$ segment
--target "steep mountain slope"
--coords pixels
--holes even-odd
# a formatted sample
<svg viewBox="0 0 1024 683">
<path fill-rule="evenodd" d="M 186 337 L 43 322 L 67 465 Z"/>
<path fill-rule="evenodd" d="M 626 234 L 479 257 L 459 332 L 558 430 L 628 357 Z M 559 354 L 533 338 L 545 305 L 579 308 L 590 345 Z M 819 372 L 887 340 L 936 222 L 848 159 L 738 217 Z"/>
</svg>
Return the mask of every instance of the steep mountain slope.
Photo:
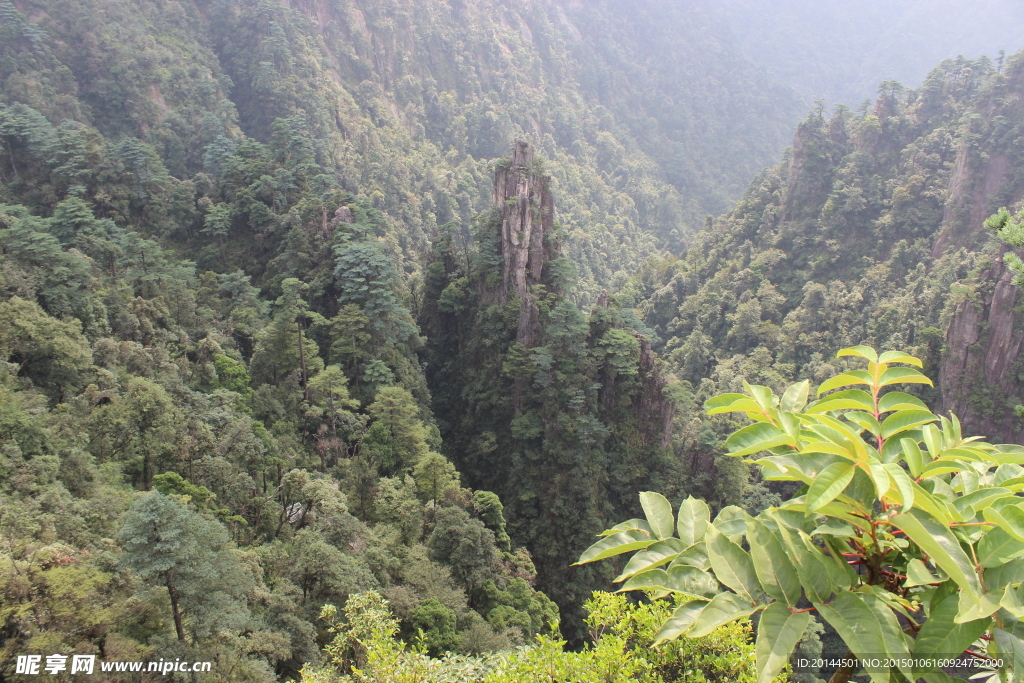
<svg viewBox="0 0 1024 683">
<path fill-rule="evenodd" d="M 489 167 L 516 137 L 530 140 L 549 160 L 553 178 L 564 199 L 561 210 L 569 254 L 581 266 L 580 302 L 592 301 L 601 288 L 619 284 L 662 244 L 678 244 L 707 210 L 722 210 L 750 176 L 776 153 L 796 112 L 794 94 L 766 77 L 715 37 L 716 26 L 700 6 L 683 11 L 669 3 L 646 4 L 642 10 L 616 2 L 598 5 L 540 0 L 528 4 L 389 0 L 134 3 L 4 0 L 0 14 L 6 30 L 3 102 L 31 105 L 56 125 L 67 118 L 95 127 L 107 137 L 133 136 L 153 146 L 170 175 L 184 181 L 200 171 L 215 176 L 219 160 L 238 145 L 240 133 L 269 144 L 275 119 L 288 119 L 310 137 L 318 164 L 345 189 L 368 197 L 384 214 L 391 248 L 412 274 L 435 228 L 452 220 L 465 224 L 489 203 Z M 223 254 L 239 265 L 269 260 L 267 250 L 255 253 L 238 243 Z M 201 245 L 193 239 L 182 245 L 195 258 Z"/>
<path fill-rule="evenodd" d="M 938 384 L 924 392 L 963 419 L 967 429 L 997 440 L 1019 441 L 1024 435 L 1013 407 L 1024 401 L 1024 389 L 1017 368 L 1022 333 L 1015 306 L 1017 295 L 999 258 L 1001 248 L 982 227 L 983 220 L 1001 206 L 1013 206 L 1024 197 L 1020 171 L 1024 122 L 1018 105 L 1024 92 L 1024 57 L 1015 55 L 1000 74 L 985 61 L 950 60 L 934 71 L 919 90 L 889 86 L 870 111 L 855 115 L 840 107 L 830 118 L 817 109 L 798 127 L 792 154 L 756 178 L 735 210 L 710 223 L 681 258 L 649 269 L 621 296 L 638 305 L 663 342 L 658 347 L 679 378 L 688 383 L 695 407 L 710 395 L 736 387 L 742 378 L 779 387 L 797 378 L 819 380 L 843 364 L 831 358 L 829 351 L 862 342 L 886 349 L 910 349 L 927 360 L 926 370 Z M 745 479 L 734 463 L 718 462 L 728 470 L 716 471 L 717 435 L 728 425 L 690 412 L 677 426 L 678 446 L 700 491 L 724 501 L 738 482 L 724 483 L 726 471 Z"/>
<path fill-rule="evenodd" d="M 674 410 L 649 343 L 637 332 L 635 316 L 601 299 L 590 315 L 583 314 L 567 297 L 577 283 L 572 262 L 561 255 L 561 234 L 555 227 L 555 205 L 550 185 L 527 142 L 519 142 L 509 163 L 499 166 L 494 183 L 494 209 L 479 219 L 475 245 L 466 245 L 458 233 L 442 233 L 436 242 L 428 277 L 421 323 L 429 340 L 424 355 L 444 448 L 472 485 L 497 492 L 505 502 L 512 535 L 527 542 L 538 568 L 538 586 L 557 600 L 566 619 L 565 634 L 581 639 L 579 609 L 588 594 L 608 580 L 592 568 L 569 569 L 578 552 L 578 539 L 597 533 L 614 517 L 637 513 L 636 494 L 655 484 L 663 472 Z"/>
</svg>

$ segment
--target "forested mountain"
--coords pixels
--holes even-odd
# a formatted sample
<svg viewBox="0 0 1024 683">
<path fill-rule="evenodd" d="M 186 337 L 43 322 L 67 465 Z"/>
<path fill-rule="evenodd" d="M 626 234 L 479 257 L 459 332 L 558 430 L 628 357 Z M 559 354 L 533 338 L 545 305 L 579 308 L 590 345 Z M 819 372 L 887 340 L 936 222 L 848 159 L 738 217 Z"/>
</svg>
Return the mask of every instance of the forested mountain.
<svg viewBox="0 0 1024 683">
<path fill-rule="evenodd" d="M 736 389 L 742 379 L 777 387 L 805 377 L 817 382 L 840 368 L 825 350 L 864 342 L 881 348 L 915 350 L 938 383 L 925 397 L 962 418 L 968 431 L 1015 443 L 1024 437 L 1017 406 L 1024 402 L 1024 389 L 1018 371 L 1020 325 L 1015 308 L 1018 293 L 1000 256 L 1005 250 L 982 225 L 1001 206 L 1015 205 L 1024 195 L 1019 168 L 1024 126 L 1018 103 L 1024 94 L 1024 60 L 1017 54 L 1000 70 L 987 61 L 949 60 L 933 71 L 922 86 L 914 91 L 890 82 L 872 108 L 856 114 L 841 106 L 830 115 L 818 107 L 798 126 L 791 154 L 756 177 L 734 210 L 710 223 L 681 257 L 649 268 L 619 295 L 641 311 L 660 341 L 655 347 L 698 405 L 717 392 Z M 683 411 L 677 429 L 692 472 L 701 478 L 716 470 L 717 435 L 729 431 L 729 424 Z M 702 490 L 711 499 L 736 502 L 740 486 L 713 475 Z M 731 460 L 721 463 L 732 471 L 737 465 Z"/>
<path fill-rule="evenodd" d="M 756 511 L 790 491 L 760 482 L 739 459 L 723 459 L 722 439 L 736 424 L 700 413 L 702 401 L 747 379 L 778 388 L 796 379 L 818 380 L 840 368 L 830 352 L 858 342 L 916 351 L 939 382 L 921 395 L 996 439 L 1021 440 L 1016 289 L 981 221 L 1024 197 L 1018 166 L 1024 60 L 947 60 L 915 91 L 888 81 L 873 108 L 811 111 L 780 164 L 763 171 L 790 139 L 802 96 L 742 56 L 720 7 L 713 3 L 436 0 L 0 0 L 0 664 L 0 680 L 14 679 L 15 654 L 86 653 L 111 661 L 177 658 L 214 661 L 217 680 L 337 680 L 376 655 L 434 674 L 523 681 L 545 666 L 603 667 L 672 680 L 689 657 L 710 677 L 749 677 L 749 629 L 730 626 L 708 647 L 641 648 L 668 607 L 597 595 L 581 613 L 591 590 L 608 587 L 612 566 L 569 567 L 600 529 L 641 512 L 637 493 L 656 488 L 676 503 L 690 494 Z M 532 644 L 515 662 L 486 654 Z M 560 630 L 581 653 L 561 652 Z"/>
</svg>

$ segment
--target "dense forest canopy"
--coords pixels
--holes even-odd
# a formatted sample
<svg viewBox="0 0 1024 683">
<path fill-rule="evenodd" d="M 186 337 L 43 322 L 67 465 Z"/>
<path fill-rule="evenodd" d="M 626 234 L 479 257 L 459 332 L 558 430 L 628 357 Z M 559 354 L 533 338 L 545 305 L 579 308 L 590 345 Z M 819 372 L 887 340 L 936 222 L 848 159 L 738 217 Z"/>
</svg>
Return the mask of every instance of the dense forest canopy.
<svg viewBox="0 0 1024 683">
<path fill-rule="evenodd" d="M 751 383 L 777 392 L 851 368 L 834 351 L 859 344 L 914 354 L 935 384 L 914 386 L 911 397 L 998 443 L 1024 440 L 1024 381 L 1019 304 L 1022 179 L 1024 56 L 944 59 L 918 84 L 888 80 L 857 90 L 864 107 L 806 105 L 809 91 L 851 76 L 820 58 L 821 42 L 789 40 L 806 25 L 782 12 L 770 40 L 752 41 L 749 2 L 429 0 L 0 0 L 0 680 L 20 680 L 27 656 L 79 653 L 106 661 L 212 661 L 211 679 L 228 681 L 677 680 L 687 669 L 707 679 L 758 680 L 753 667 L 755 624 L 731 624 L 657 650 L 646 647 L 678 604 L 602 593 L 624 569 L 620 561 L 571 566 L 602 529 L 642 514 L 653 490 L 675 509 L 686 499 L 737 523 L 801 495 L 800 488 L 726 454 L 740 419 L 703 413 L 705 400 Z M 883 5 L 870 4 L 828 54 L 846 66 Z M 798 652 L 844 654 L 843 635 L 811 618 Z M 873 67 L 894 75 L 904 52 L 881 51 Z M 790 67 L 808 55 L 818 64 L 800 81 Z M 778 679 L 814 683 L 819 674 L 794 670 Z M 949 24 L 938 21 L 921 35 L 949 35 Z"/>
</svg>

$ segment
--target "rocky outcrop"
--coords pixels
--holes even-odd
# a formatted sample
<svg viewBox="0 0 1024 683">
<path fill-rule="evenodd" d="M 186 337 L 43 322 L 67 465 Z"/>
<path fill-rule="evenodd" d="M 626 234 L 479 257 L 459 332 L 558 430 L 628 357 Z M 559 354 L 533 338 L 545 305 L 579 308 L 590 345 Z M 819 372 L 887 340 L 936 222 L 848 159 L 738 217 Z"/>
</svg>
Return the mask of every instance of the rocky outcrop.
<svg viewBox="0 0 1024 683">
<path fill-rule="evenodd" d="M 993 269 L 983 274 L 983 278 L 995 284 L 980 300 L 965 299 L 958 305 L 946 331 L 946 350 L 943 356 L 939 380 L 942 399 L 942 412 L 951 412 L 957 415 L 972 434 L 980 434 L 999 441 L 1024 442 L 1024 433 L 1014 415 L 1012 402 L 993 400 L 993 394 L 997 397 L 1011 397 L 1019 393 L 1019 383 L 1010 369 L 1017 361 L 1024 344 L 1024 331 L 1015 322 L 1014 309 L 1019 296 L 1019 288 L 1012 284 L 1012 274 L 1000 260 Z"/>
<path fill-rule="evenodd" d="M 497 166 L 493 188 L 493 201 L 501 216 L 500 254 L 502 259 L 502 285 L 496 293 L 497 302 L 505 304 L 510 296 L 519 297 L 521 307 L 516 341 L 528 347 L 532 347 L 538 332 L 538 309 L 530 286 L 542 283 L 544 265 L 555 255 L 556 246 L 548 239 L 553 227 L 554 209 L 549 177 L 536 171 L 533 148 L 526 141 L 517 141 L 514 146 L 510 162 Z"/>
</svg>

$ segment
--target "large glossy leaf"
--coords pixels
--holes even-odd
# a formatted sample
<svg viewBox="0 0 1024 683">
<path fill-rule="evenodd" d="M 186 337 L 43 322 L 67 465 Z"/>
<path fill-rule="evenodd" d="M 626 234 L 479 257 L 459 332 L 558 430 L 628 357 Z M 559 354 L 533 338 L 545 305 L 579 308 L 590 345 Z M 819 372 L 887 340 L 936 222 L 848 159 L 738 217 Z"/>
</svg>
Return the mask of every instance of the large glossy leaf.
<svg viewBox="0 0 1024 683">
<path fill-rule="evenodd" d="M 710 562 L 716 578 L 722 583 L 732 589 L 752 603 L 756 603 L 758 595 L 761 589 L 750 556 L 712 525 L 709 529 L 706 538 L 707 548 Z"/>
<path fill-rule="evenodd" d="M 907 660 L 909 652 L 904 635 L 894 614 L 882 601 L 872 594 L 843 592 L 828 604 L 816 604 L 817 611 L 837 632 L 846 644 L 859 658 L 876 658 L 882 655 Z M 889 673 L 873 670 L 868 673 L 874 683 L 890 683 Z M 911 678 L 908 666 L 903 674 Z"/>
<path fill-rule="evenodd" d="M 672 566 L 683 565 L 696 567 L 704 571 L 711 567 L 710 566 L 705 542 L 702 541 L 691 546 L 678 555 L 672 562 Z"/>
<path fill-rule="evenodd" d="M 1024 542 L 1012 536 L 999 526 L 987 531 L 978 543 L 976 551 L 979 563 L 983 567 L 988 568 L 998 566 L 1024 555 Z"/>
<path fill-rule="evenodd" d="M 958 611 L 959 598 L 956 593 L 945 598 L 932 608 L 930 615 L 921 628 L 913 645 L 913 656 L 919 660 L 946 659 L 959 655 L 977 639 L 991 625 L 991 619 L 985 618 L 964 623 L 958 623 L 954 621 Z M 914 670 L 919 674 L 934 670 L 934 667 L 921 667 Z"/>
<path fill-rule="evenodd" d="M 657 542 L 632 556 L 619 576 L 614 579 L 615 582 L 623 581 L 646 570 L 655 568 L 672 561 L 688 547 L 677 538 L 669 538 Z"/>
<path fill-rule="evenodd" d="M 616 592 L 620 593 L 637 590 L 654 591 L 665 591 L 683 594 L 690 597 L 707 600 L 718 594 L 721 589 L 715 578 L 708 573 L 691 566 L 679 565 L 665 569 L 652 569 L 632 577 Z"/>
<path fill-rule="evenodd" d="M 737 541 L 745 534 L 746 530 L 747 524 L 751 517 L 744 509 L 731 505 L 725 507 L 720 510 L 714 521 L 715 528 L 731 540 Z"/>
<path fill-rule="evenodd" d="M 616 525 L 600 533 L 599 536 L 610 536 L 616 533 L 632 531 L 641 531 L 652 537 L 655 536 L 646 520 L 634 518 Z"/>
<path fill-rule="evenodd" d="M 665 539 L 673 536 L 675 528 L 675 521 L 671 504 L 662 494 L 654 492 L 641 492 L 639 495 L 641 504 L 648 522 L 653 532 L 658 539 Z"/>
<path fill-rule="evenodd" d="M 824 602 L 830 599 L 832 595 L 837 589 L 823 563 L 828 560 L 819 549 L 812 550 L 805 546 L 798 532 L 779 524 L 778 533 L 783 542 L 789 557 L 795 566 L 803 589 L 809 599 L 816 602 Z"/>
<path fill-rule="evenodd" d="M 949 511 L 951 507 L 946 501 L 935 496 L 915 481 L 913 485 L 915 496 L 915 506 L 920 509 L 926 512 L 934 519 L 947 526 L 954 521 Z"/>
<path fill-rule="evenodd" d="M 596 561 L 617 555 L 645 548 L 655 543 L 657 539 L 642 531 L 624 531 L 603 538 L 589 547 L 575 564 L 583 564 Z"/>
<path fill-rule="evenodd" d="M 806 495 L 806 502 L 808 511 L 813 512 L 818 510 L 832 501 L 843 491 L 853 478 L 856 467 L 852 463 L 838 462 L 827 467 L 815 478 Z"/>
<path fill-rule="evenodd" d="M 907 393 L 896 391 L 890 391 L 879 398 L 878 407 L 880 413 L 890 412 L 896 410 L 928 410 L 927 405 L 920 399 Z"/>
<path fill-rule="evenodd" d="M 983 510 L 983 515 L 987 521 L 991 522 L 997 525 L 1013 537 L 1018 540 L 1024 541 L 1024 510 L 1017 506 L 1012 506 L 999 507 L 995 505 Z"/>
<path fill-rule="evenodd" d="M 837 375 L 827 380 L 820 385 L 817 390 L 817 394 L 820 395 L 828 391 L 839 388 L 854 385 L 863 385 L 872 386 L 874 380 L 867 372 L 856 370 Z"/>
<path fill-rule="evenodd" d="M 710 523 L 710 509 L 705 501 L 690 496 L 680 504 L 678 515 L 677 528 L 678 537 L 687 547 L 695 544 L 703 539 Z"/>
<path fill-rule="evenodd" d="M 908 465 L 911 475 L 915 478 L 919 477 L 927 461 L 917 442 L 912 439 L 904 438 L 900 440 L 904 457 Z"/>
<path fill-rule="evenodd" d="M 915 543 L 965 591 L 974 596 L 978 596 L 982 593 L 980 583 L 971 561 L 964 552 L 955 536 L 949 528 L 940 524 L 915 510 L 909 513 L 897 514 L 892 520 L 893 524 L 900 529 Z"/>
<path fill-rule="evenodd" d="M 882 465 L 889 475 L 892 486 L 890 488 L 889 497 L 895 499 L 897 503 L 902 506 L 902 512 L 907 512 L 913 507 L 915 496 L 914 482 L 902 467 L 895 463 L 886 463 Z"/>
<path fill-rule="evenodd" d="M 721 625 L 750 615 L 758 609 L 756 605 L 736 594 L 725 592 L 717 595 L 708 603 L 697 617 L 686 636 L 690 638 L 696 638 L 706 636 Z"/>
<path fill-rule="evenodd" d="M 919 371 L 913 368 L 897 367 L 891 367 L 884 371 L 880 377 L 879 386 L 887 386 L 895 384 L 911 383 L 933 385 L 933 383 L 929 378 Z"/>
<path fill-rule="evenodd" d="M 972 517 L 978 512 L 983 510 L 991 506 L 1001 499 L 1008 498 L 1013 496 L 1013 491 L 1003 487 L 994 486 L 977 489 L 973 492 L 959 498 L 953 502 L 954 507 L 964 515 Z M 975 511 L 971 514 L 969 510 Z"/>
<path fill-rule="evenodd" d="M 1017 683 L 1024 678 L 1024 640 L 1020 635 L 998 628 L 992 633 L 1000 656 L 1006 664 L 1012 664 L 1014 672 L 1014 679 L 1008 679 Z"/>
<path fill-rule="evenodd" d="M 908 561 L 907 574 L 907 578 L 904 583 L 904 587 L 909 587 L 939 583 L 939 579 L 935 577 L 921 560 L 915 558 Z"/>
<path fill-rule="evenodd" d="M 886 439 L 905 431 L 938 420 L 939 417 L 927 410 L 913 409 L 915 410 L 901 410 L 887 417 L 881 424 L 881 436 Z"/>
<path fill-rule="evenodd" d="M 835 410 L 845 410 L 850 409 L 874 412 L 874 403 L 870 394 L 864 390 L 856 389 L 850 389 L 833 393 L 807 406 L 806 413 L 822 413 Z"/>
<path fill-rule="evenodd" d="M 864 345 L 858 345 L 842 349 L 837 352 L 836 357 L 843 357 L 854 356 L 863 358 L 873 363 L 877 363 L 879 360 L 877 353 L 872 347 Z"/>
<path fill-rule="evenodd" d="M 989 617 L 999 611 L 1002 593 L 986 592 L 979 597 L 970 595 L 965 591 L 961 590 L 958 594 L 958 611 L 954 619 L 955 623 L 965 623 Z"/>
<path fill-rule="evenodd" d="M 782 397 L 780 405 L 781 410 L 789 412 L 799 412 L 806 406 L 808 398 L 810 385 L 809 379 L 802 382 L 794 384 L 787 388 Z"/>
<path fill-rule="evenodd" d="M 879 356 L 878 361 L 880 363 L 901 363 L 913 365 L 919 368 L 923 367 L 923 364 L 921 360 L 915 357 L 911 356 L 899 351 L 885 351 Z"/>
<path fill-rule="evenodd" d="M 731 435 L 726 441 L 726 446 L 731 456 L 742 456 L 764 451 L 781 446 L 796 446 L 796 442 L 792 437 L 770 423 L 757 423 L 743 428 Z"/>
<path fill-rule="evenodd" d="M 708 415 L 713 415 L 732 412 L 760 412 L 761 409 L 755 401 L 745 394 L 729 393 L 714 397 L 705 402 L 704 408 Z"/>
<path fill-rule="evenodd" d="M 653 645 L 657 646 L 662 643 L 676 639 L 686 633 L 692 625 L 694 621 L 708 603 L 704 601 L 697 600 L 684 603 L 675 609 L 672 616 L 665 622 L 655 638 Z"/>
<path fill-rule="evenodd" d="M 774 599 L 795 607 L 800 598 L 801 592 L 799 577 L 795 568 L 786 553 L 783 543 L 762 523 L 756 519 L 748 525 L 747 539 L 751 549 L 750 554 L 756 574 L 761 586 L 768 595 Z"/>
<path fill-rule="evenodd" d="M 809 612 L 793 613 L 781 603 L 777 602 L 768 606 L 760 616 L 755 650 L 757 678 L 757 683 L 769 683 L 784 667 L 810 622 L 811 617 Z"/>
</svg>

